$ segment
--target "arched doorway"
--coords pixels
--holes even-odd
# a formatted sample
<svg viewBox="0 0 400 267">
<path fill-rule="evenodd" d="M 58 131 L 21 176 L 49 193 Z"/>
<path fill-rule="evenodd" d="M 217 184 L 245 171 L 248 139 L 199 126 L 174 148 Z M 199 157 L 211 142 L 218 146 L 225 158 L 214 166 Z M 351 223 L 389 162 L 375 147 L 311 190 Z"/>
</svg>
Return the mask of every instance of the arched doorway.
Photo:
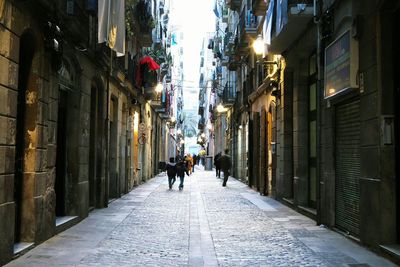
<svg viewBox="0 0 400 267">
<path fill-rule="evenodd" d="M 55 182 L 56 204 L 56 217 L 62 217 L 68 215 L 71 202 L 69 199 L 69 194 L 68 190 L 72 187 L 72 182 L 69 178 L 70 174 L 69 168 L 71 164 L 68 155 L 69 150 L 73 148 L 70 142 L 70 138 L 72 131 L 73 123 L 71 119 L 72 100 L 72 96 L 75 86 L 75 75 L 71 63 L 64 58 L 63 61 L 62 66 L 58 73 L 59 75 L 59 91 L 57 125 L 57 138 L 56 161 L 56 177 Z"/>
<path fill-rule="evenodd" d="M 394 100 L 395 102 L 394 106 L 395 108 L 395 152 L 396 162 L 399 162 L 400 158 L 400 105 L 397 103 L 400 103 L 400 69 L 399 65 L 400 55 L 400 39 L 399 35 L 400 15 L 400 9 L 397 9 L 393 16 L 392 28 L 393 44 L 392 43 L 393 50 L 393 54 L 395 57 L 393 65 L 394 94 L 395 94 Z M 397 243 L 400 243 L 400 164 L 394 164 L 396 165 L 397 199 Z"/>
<path fill-rule="evenodd" d="M 18 96 L 16 128 L 16 138 L 15 159 L 14 172 L 15 170 L 14 185 L 15 220 L 14 239 L 14 243 L 32 241 L 30 237 L 24 234 L 25 233 L 24 228 L 29 227 L 22 217 L 24 203 L 23 202 L 25 198 L 23 197 L 24 189 L 24 182 L 25 164 L 24 160 L 27 143 L 27 111 L 26 95 L 28 86 L 33 82 L 32 64 L 34 55 L 36 51 L 35 43 L 36 45 L 35 37 L 31 30 L 26 30 L 21 36 L 20 40 L 19 61 L 18 84 Z"/>
</svg>

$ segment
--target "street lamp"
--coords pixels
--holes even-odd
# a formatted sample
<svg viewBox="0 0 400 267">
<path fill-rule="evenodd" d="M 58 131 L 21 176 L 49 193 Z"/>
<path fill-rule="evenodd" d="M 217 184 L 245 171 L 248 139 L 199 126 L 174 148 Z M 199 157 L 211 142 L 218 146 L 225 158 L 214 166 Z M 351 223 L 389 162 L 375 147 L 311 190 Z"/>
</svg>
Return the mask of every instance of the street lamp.
<svg viewBox="0 0 400 267">
<path fill-rule="evenodd" d="M 264 50 L 264 43 L 262 37 L 262 36 L 263 35 L 259 34 L 256 39 L 253 43 L 253 48 L 256 54 L 259 55 L 263 54 Z"/>
<path fill-rule="evenodd" d="M 208 121 L 207 128 L 208 130 L 212 130 L 212 124 L 209 122 Z"/>
<path fill-rule="evenodd" d="M 221 102 L 220 104 L 218 104 L 217 108 L 217 112 L 221 113 L 226 111 L 226 109 L 222 104 Z"/>
<path fill-rule="evenodd" d="M 206 135 L 204 134 L 206 133 L 202 133 L 201 136 L 203 138 L 205 138 Z"/>
<path fill-rule="evenodd" d="M 177 133 L 177 135 L 183 134 L 182 133 L 181 129 L 178 129 L 176 133 Z"/>
<path fill-rule="evenodd" d="M 160 83 L 158 83 L 155 88 L 156 93 L 158 93 L 158 94 L 162 92 L 163 90 L 163 85 Z"/>
<path fill-rule="evenodd" d="M 170 119 L 171 122 L 174 123 L 175 123 L 176 119 L 173 115 Z"/>
</svg>

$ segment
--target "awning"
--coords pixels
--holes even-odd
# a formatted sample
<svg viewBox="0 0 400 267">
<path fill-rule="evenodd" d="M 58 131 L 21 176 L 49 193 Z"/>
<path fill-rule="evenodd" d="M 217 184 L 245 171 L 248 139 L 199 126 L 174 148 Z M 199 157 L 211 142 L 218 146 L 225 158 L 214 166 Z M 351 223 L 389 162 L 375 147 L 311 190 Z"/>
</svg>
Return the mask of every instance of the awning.
<svg viewBox="0 0 400 267">
<path fill-rule="evenodd" d="M 147 64 L 150 70 L 155 70 L 160 69 L 160 66 L 149 56 L 145 56 L 139 61 L 140 65 Z"/>
</svg>

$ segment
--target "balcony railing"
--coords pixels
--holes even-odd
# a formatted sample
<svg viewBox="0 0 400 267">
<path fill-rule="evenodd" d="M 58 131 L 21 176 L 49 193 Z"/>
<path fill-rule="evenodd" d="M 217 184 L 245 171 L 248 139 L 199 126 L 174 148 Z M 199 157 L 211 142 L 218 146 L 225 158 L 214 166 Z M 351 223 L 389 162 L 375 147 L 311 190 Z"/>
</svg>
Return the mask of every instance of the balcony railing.
<svg viewBox="0 0 400 267">
<path fill-rule="evenodd" d="M 198 128 L 199 130 L 203 130 L 205 126 L 205 118 L 203 117 L 201 117 L 198 123 Z"/>
<path fill-rule="evenodd" d="M 222 11 L 222 20 L 224 23 L 228 22 L 228 8 L 227 6 L 223 6 Z"/>
<path fill-rule="evenodd" d="M 203 106 L 199 106 L 198 113 L 199 114 L 197 115 L 204 116 L 204 107 Z"/>
<path fill-rule="evenodd" d="M 224 105 L 233 105 L 235 101 L 236 95 L 236 83 L 234 82 L 226 82 L 223 93 L 223 97 L 222 97 Z"/>
<path fill-rule="evenodd" d="M 152 43 L 152 30 L 156 25 L 149 2 L 141 0 L 136 6 L 135 9 L 135 16 L 140 27 L 140 34 L 141 32 L 140 38 L 141 44 L 144 46 L 150 46 Z"/>
<path fill-rule="evenodd" d="M 266 12 L 269 4 L 270 0 L 253 0 L 252 4 L 252 8 L 254 15 L 259 16 L 265 15 Z"/>
<path fill-rule="evenodd" d="M 231 55 L 230 57 L 229 55 L 228 66 L 228 70 L 233 71 L 237 70 L 237 69 L 240 65 L 240 59 L 239 57 L 235 55 Z"/>
<path fill-rule="evenodd" d="M 241 13 L 240 15 L 239 22 L 237 26 L 236 37 L 237 35 L 236 46 L 236 50 L 237 54 L 242 55 L 244 55 L 248 53 L 250 46 L 250 44 L 251 40 L 256 38 L 257 34 L 257 29 L 259 21 L 258 20 L 257 16 L 254 16 L 251 10 L 246 10 L 244 9 Z"/>
<path fill-rule="evenodd" d="M 271 53 L 280 54 L 289 48 L 293 42 L 297 40 L 307 27 L 308 23 L 310 22 L 313 17 L 313 0 L 289 0 L 287 1 L 283 1 L 279 4 L 275 2 L 276 7 L 275 5 L 273 12 L 276 15 L 272 17 L 276 20 L 272 20 L 273 25 L 276 25 L 276 28 L 272 27 L 274 30 L 271 35 L 271 45 L 267 48 Z"/>
<path fill-rule="evenodd" d="M 227 0 L 227 3 L 226 3 L 228 7 L 232 10 L 238 11 L 240 9 L 242 1 L 240 0 Z"/>
</svg>

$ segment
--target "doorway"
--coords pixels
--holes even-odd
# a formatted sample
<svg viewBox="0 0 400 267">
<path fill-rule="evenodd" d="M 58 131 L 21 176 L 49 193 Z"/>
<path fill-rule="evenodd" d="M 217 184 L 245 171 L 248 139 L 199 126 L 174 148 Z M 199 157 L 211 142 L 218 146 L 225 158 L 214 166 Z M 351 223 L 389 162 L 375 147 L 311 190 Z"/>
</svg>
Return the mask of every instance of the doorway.
<svg viewBox="0 0 400 267">
<path fill-rule="evenodd" d="M 117 154 L 118 144 L 118 132 L 117 134 L 118 126 L 118 100 L 112 95 L 110 105 L 110 131 L 109 138 L 110 142 L 109 168 L 110 173 L 109 176 L 109 200 L 119 197 L 119 183 L 117 167 L 117 158 L 118 152 Z"/>
<path fill-rule="evenodd" d="M 312 208 L 316 209 L 317 191 L 317 129 L 317 57 L 314 53 L 309 59 L 309 69 L 308 76 L 309 74 L 308 89 L 308 154 L 308 206 Z"/>
<path fill-rule="evenodd" d="M 399 162 L 400 158 L 400 105 L 397 103 L 400 103 L 400 69 L 399 65 L 400 55 L 400 39 L 399 35 L 400 19 L 400 9 L 399 9 L 393 13 L 393 23 L 392 27 L 393 31 L 392 33 L 393 39 L 393 53 L 394 57 L 393 64 L 393 71 L 394 91 L 395 97 L 394 95 L 395 118 L 395 152 L 396 162 Z M 400 244 L 400 180 L 400 164 L 396 164 L 396 191 L 397 199 L 397 240 Z"/>
<path fill-rule="evenodd" d="M 273 178 L 272 174 L 273 162 L 272 155 L 273 157 L 273 150 L 272 145 L 273 141 L 272 136 L 272 128 L 273 130 L 272 123 L 273 123 L 271 110 L 270 109 L 267 113 L 267 125 L 266 129 L 267 131 L 266 135 L 267 147 L 267 160 L 266 158 L 268 168 L 267 171 L 267 193 L 269 196 L 273 196 Z"/>
<path fill-rule="evenodd" d="M 25 137 L 26 127 L 26 93 L 32 72 L 31 70 L 33 58 L 35 51 L 35 39 L 33 33 L 29 31 L 25 31 L 20 38 L 19 62 L 18 85 L 17 108 L 16 131 L 15 163 L 14 168 L 15 175 L 14 180 L 14 192 L 15 214 L 14 243 L 18 243 L 24 241 L 26 241 L 22 233 L 23 224 L 22 219 L 23 191 L 24 169 L 24 160 L 26 141 Z"/>
<path fill-rule="evenodd" d="M 89 208 L 91 209 L 101 206 L 98 195 L 101 191 L 102 160 L 103 158 L 102 146 L 103 139 L 102 141 L 103 126 L 102 122 L 103 106 L 103 101 L 102 95 L 99 89 L 96 85 L 92 85 L 91 92 L 90 119 L 90 134 L 89 163 Z"/>
<path fill-rule="evenodd" d="M 68 105 L 68 93 L 65 91 L 60 89 L 59 92 L 58 121 L 57 119 L 57 139 L 56 162 L 56 178 L 55 182 L 56 204 L 56 217 L 66 216 L 66 207 L 67 185 L 68 180 L 67 177 L 67 131 L 68 127 L 67 123 Z"/>
</svg>

